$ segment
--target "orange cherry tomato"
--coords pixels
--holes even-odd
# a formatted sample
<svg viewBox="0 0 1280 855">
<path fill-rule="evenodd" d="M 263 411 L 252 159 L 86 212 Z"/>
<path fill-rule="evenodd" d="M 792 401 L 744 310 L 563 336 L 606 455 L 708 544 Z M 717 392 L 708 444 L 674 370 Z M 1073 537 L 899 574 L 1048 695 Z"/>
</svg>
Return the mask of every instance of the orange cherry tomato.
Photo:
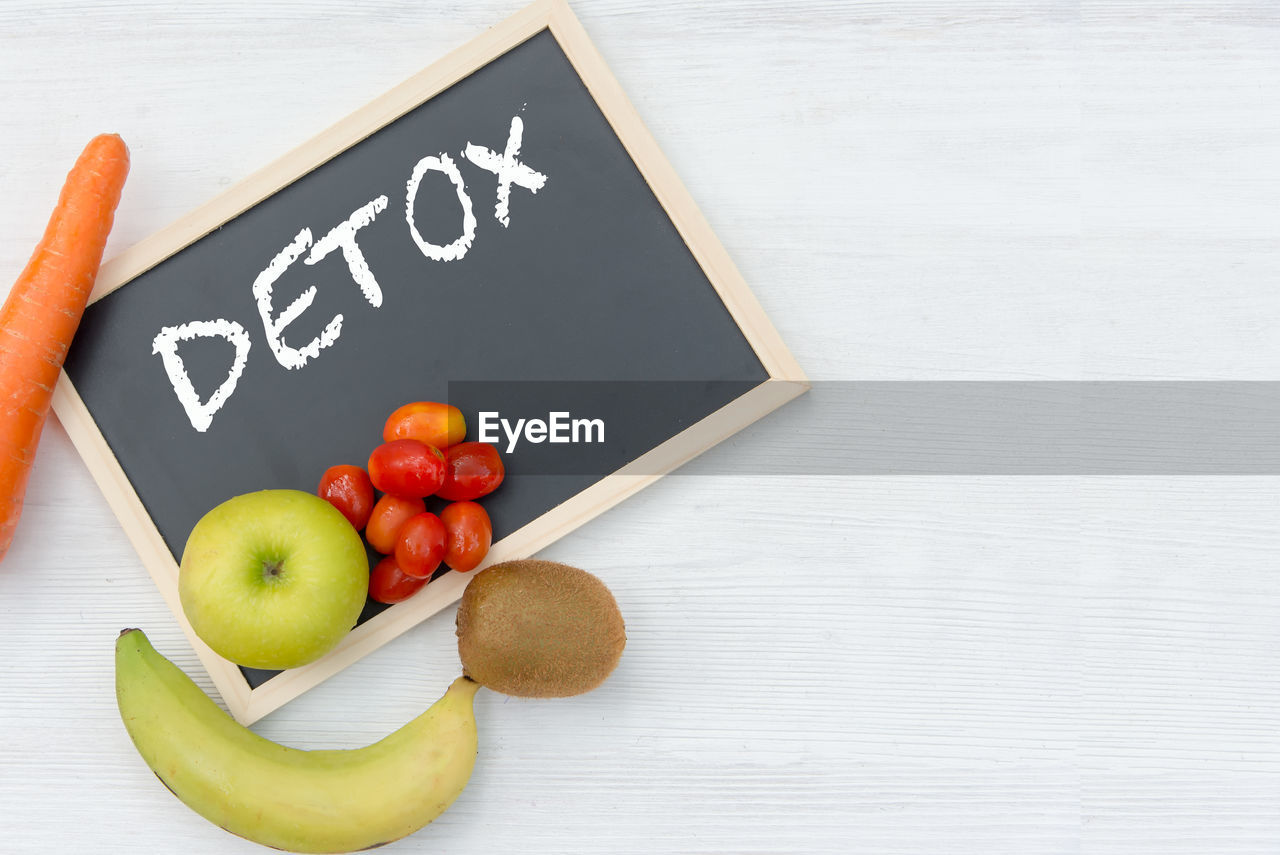
<svg viewBox="0 0 1280 855">
<path fill-rule="evenodd" d="M 473 570 L 482 562 L 490 548 L 492 540 L 492 526 L 489 516 L 482 506 L 472 501 L 450 503 L 440 513 L 439 517 L 446 530 L 446 549 L 443 559 L 444 563 L 455 571 L 466 572 Z"/>
<path fill-rule="evenodd" d="M 335 465 L 326 470 L 322 477 L 317 490 L 318 495 L 336 507 L 358 531 L 364 528 L 368 521 L 374 504 L 374 490 L 369 475 L 360 467 L 352 465 Z"/>
<path fill-rule="evenodd" d="M 414 439 L 442 450 L 461 441 L 465 435 L 466 428 L 464 417 L 459 409 L 451 405 L 434 402 L 414 402 L 398 407 L 388 418 L 383 429 L 383 439 L 387 442 L 398 439 Z"/>
<path fill-rule="evenodd" d="M 504 479 L 505 471 L 497 450 L 492 444 L 478 442 L 463 442 L 449 448 L 446 455 L 446 469 L 443 483 L 434 493 L 440 497 L 452 501 L 469 501 L 486 495 L 496 489 Z"/>
<path fill-rule="evenodd" d="M 403 524 L 395 546 L 395 561 L 404 574 L 416 578 L 429 578 L 439 566 L 445 553 L 446 530 L 439 517 L 429 511 L 415 515 Z"/>
<path fill-rule="evenodd" d="M 373 508 L 365 530 L 366 541 L 378 552 L 387 555 L 393 553 L 402 527 L 410 518 L 425 511 L 425 505 L 422 499 L 404 499 L 388 494 L 378 499 Z"/>
<path fill-rule="evenodd" d="M 388 604 L 398 603 L 407 599 L 427 584 L 429 578 L 414 578 L 403 573 L 392 556 L 385 556 L 371 571 L 369 586 L 369 596 L 377 602 Z"/>
</svg>

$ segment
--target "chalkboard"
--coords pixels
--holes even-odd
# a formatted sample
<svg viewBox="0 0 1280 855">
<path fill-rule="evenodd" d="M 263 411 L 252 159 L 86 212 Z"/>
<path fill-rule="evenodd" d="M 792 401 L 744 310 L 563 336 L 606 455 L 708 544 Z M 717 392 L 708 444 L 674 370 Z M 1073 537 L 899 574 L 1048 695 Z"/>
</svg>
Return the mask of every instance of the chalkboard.
<svg viewBox="0 0 1280 855">
<path fill-rule="evenodd" d="M 597 443 L 536 444 L 492 425 L 509 472 L 503 487 L 485 500 L 497 539 L 489 561 L 529 554 L 803 389 L 803 378 L 563 2 L 534 5 L 168 231 L 107 266 L 67 359 L 56 406 L 232 711 L 242 722 L 255 719 L 456 599 L 468 577 L 445 570 L 412 600 L 389 608 L 370 602 L 350 640 L 321 662 L 280 674 L 233 667 L 198 642 L 175 603 L 176 566 L 191 528 L 206 511 L 234 495 L 270 487 L 314 490 L 324 469 L 336 463 L 364 464 L 390 411 L 413 400 L 450 400 L 465 412 L 473 440 L 483 419 L 582 415 L 602 425 Z"/>
</svg>

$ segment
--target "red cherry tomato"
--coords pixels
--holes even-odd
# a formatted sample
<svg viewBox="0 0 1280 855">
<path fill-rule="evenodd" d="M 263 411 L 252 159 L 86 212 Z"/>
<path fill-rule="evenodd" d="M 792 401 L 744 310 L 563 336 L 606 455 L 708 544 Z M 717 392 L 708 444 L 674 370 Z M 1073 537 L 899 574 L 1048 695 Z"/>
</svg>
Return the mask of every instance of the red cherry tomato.
<svg viewBox="0 0 1280 855">
<path fill-rule="evenodd" d="M 362 468 L 352 465 L 336 465 L 326 470 L 319 484 L 317 492 L 319 496 L 335 506 L 357 530 L 363 529 L 367 523 L 374 504 L 374 491 L 369 475 Z"/>
<path fill-rule="evenodd" d="M 439 566 L 446 550 L 446 529 L 438 516 L 425 511 L 409 519 L 402 527 L 395 546 L 394 556 L 397 564 L 406 575 L 416 578 L 428 578 Z"/>
<path fill-rule="evenodd" d="M 483 560 L 492 543 L 492 528 L 489 516 L 481 505 L 470 501 L 448 504 L 439 515 L 446 531 L 446 549 L 443 562 L 452 569 L 461 572 L 473 571 Z"/>
<path fill-rule="evenodd" d="M 442 486 L 436 490 L 435 494 L 450 501 L 469 501 L 490 493 L 502 483 L 505 471 L 497 450 L 492 444 L 478 442 L 465 442 L 449 447 L 446 460 L 446 472 Z"/>
<path fill-rule="evenodd" d="M 398 439 L 415 439 L 438 448 L 443 449 L 462 441 L 466 428 L 464 418 L 460 410 L 454 406 L 435 402 L 414 402 L 398 407 L 388 418 L 383 429 L 383 439 L 388 442 Z"/>
<path fill-rule="evenodd" d="M 368 470 L 373 485 L 383 492 L 403 498 L 422 498 L 434 494 L 444 482 L 445 456 L 438 448 L 413 439 L 399 439 L 381 444 L 371 453 Z"/>
<path fill-rule="evenodd" d="M 411 577 L 403 573 L 392 556 L 385 556 L 371 571 L 369 586 L 369 596 L 377 602 L 388 604 L 392 604 L 404 601 L 426 585 L 429 579 Z"/>
<path fill-rule="evenodd" d="M 388 494 L 378 499 L 373 508 L 365 530 L 365 537 L 369 544 L 380 553 L 387 555 L 393 553 L 402 527 L 410 518 L 425 511 L 425 503 L 420 499 L 404 499 Z"/>
</svg>

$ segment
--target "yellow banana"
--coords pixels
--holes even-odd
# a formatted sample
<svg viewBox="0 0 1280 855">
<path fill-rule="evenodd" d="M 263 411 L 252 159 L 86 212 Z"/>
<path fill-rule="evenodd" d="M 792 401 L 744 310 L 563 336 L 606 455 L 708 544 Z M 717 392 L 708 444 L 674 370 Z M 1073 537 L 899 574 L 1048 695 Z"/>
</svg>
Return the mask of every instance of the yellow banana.
<svg viewBox="0 0 1280 855">
<path fill-rule="evenodd" d="M 116 684 L 118 705 L 126 727 L 137 749 L 162 782 L 193 810 L 232 833 L 275 848 L 308 853 L 350 852 L 390 842 L 420 829 L 441 814 L 460 795 L 472 772 L 478 747 L 472 700 L 480 685 L 464 677 L 456 679 L 443 697 L 423 714 L 380 741 L 359 749 L 310 751 L 291 748 L 267 740 L 232 720 L 184 673 L 155 650 L 141 629 L 124 630 L 116 643 Z"/>
</svg>

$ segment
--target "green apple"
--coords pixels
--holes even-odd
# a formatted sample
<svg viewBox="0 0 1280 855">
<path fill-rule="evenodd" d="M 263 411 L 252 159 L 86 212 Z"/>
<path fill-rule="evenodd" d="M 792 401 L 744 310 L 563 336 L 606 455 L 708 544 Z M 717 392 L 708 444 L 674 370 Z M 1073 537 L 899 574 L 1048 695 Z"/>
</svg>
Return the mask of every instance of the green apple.
<svg viewBox="0 0 1280 855">
<path fill-rule="evenodd" d="M 334 647 L 353 628 L 366 601 L 369 574 L 368 561 L 362 538 L 340 511 L 319 496 L 296 490 L 277 489 L 248 493 L 223 502 L 200 519 L 189 536 L 180 564 L 179 593 L 182 607 L 196 634 L 221 656 L 242 666 L 275 670 L 297 667 L 318 659 Z"/>
</svg>

